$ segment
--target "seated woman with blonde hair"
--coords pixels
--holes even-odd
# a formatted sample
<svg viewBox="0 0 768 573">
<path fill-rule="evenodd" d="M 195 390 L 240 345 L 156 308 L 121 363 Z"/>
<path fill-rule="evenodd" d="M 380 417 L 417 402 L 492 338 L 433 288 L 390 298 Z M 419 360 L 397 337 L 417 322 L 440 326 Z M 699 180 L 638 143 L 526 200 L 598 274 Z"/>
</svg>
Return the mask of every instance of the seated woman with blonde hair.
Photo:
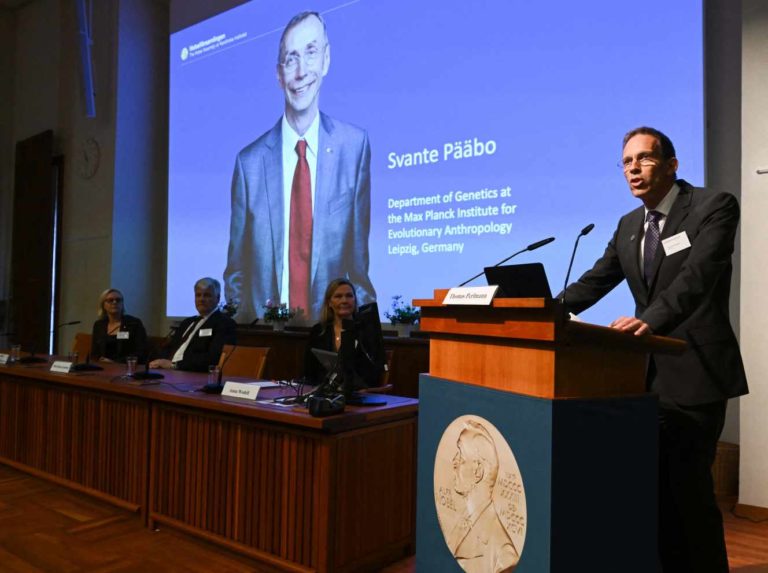
<svg viewBox="0 0 768 573">
<path fill-rule="evenodd" d="M 93 325 L 92 336 L 91 359 L 112 362 L 125 362 L 126 356 L 137 356 L 140 361 L 144 361 L 146 353 L 147 337 L 146 332 L 141 320 L 124 312 L 124 296 L 118 289 L 110 288 L 101 293 L 99 298 L 98 319 Z"/>
<path fill-rule="evenodd" d="M 312 352 L 313 348 L 334 352 L 341 351 L 342 335 L 345 327 L 343 323 L 354 319 L 358 310 L 355 287 L 348 279 L 339 278 L 331 281 L 326 290 L 321 311 L 321 321 L 313 326 L 309 335 L 309 341 L 305 355 L 305 377 L 310 384 L 320 384 L 327 373 L 317 358 Z M 356 344 L 354 355 L 354 370 L 360 380 L 370 384 L 378 379 L 382 368 L 365 353 L 365 349 L 360 345 Z"/>
</svg>

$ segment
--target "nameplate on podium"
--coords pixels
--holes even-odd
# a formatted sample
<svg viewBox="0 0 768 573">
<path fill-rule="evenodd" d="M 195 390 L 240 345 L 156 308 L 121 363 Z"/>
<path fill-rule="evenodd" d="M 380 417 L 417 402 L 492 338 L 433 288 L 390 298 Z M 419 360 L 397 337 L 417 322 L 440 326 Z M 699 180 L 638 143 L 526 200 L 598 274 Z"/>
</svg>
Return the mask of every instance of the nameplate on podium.
<svg viewBox="0 0 768 573">
<path fill-rule="evenodd" d="M 499 285 L 487 285 L 489 286 L 469 287 L 454 287 L 449 290 L 442 302 L 445 305 L 465 305 L 486 306 L 491 305 Z"/>
</svg>

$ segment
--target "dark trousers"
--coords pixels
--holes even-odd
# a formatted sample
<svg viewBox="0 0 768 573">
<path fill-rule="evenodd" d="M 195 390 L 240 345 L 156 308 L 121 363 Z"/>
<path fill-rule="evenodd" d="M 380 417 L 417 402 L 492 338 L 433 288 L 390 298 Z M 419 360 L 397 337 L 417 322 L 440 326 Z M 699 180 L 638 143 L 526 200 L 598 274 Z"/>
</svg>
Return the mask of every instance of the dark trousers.
<svg viewBox="0 0 768 573">
<path fill-rule="evenodd" d="M 728 566 L 722 518 L 716 502 L 711 467 L 715 457 L 717 441 L 723 428 L 727 401 L 689 407 L 666 403 L 662 400 L 660 404 L 659 463 L 659 552 L 663 573 L 728 573 Z"/>
</svg>

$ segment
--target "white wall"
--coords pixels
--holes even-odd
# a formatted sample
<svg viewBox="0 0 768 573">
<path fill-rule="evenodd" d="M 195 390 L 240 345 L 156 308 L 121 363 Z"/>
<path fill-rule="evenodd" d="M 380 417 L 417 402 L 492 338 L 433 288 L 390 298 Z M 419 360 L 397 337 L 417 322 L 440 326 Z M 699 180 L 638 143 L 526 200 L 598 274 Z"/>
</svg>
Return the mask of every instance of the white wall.
<svg viewBox="0 0 768 573">
<path fill-rule="evenodd" d="M 111 283 L 122 289 L 127 300 L 127 312 L 141 317 L 149 333 L 160 334 L 167 330 L 164 317 L 166 284 L 165 276 L 167 211 L 168 51 L 168 8 L 161 3 L 148 0 L 121 0 L 119 14 L 116 77 L 116 101 L 114 187 L 114 207 L 112 215 Z"/>
<path fill-rule="evenodd" d="M 707 161 L 706 166 L 706 185 L 712 188 L 733 193 L 737 197 L 741 196 L 741 14 L 740 3 L 732 0 L 709 0 L 705 3 L 704 32 L 705 54 L 705 145 Z M 738 337 L 739 331 L 740 240 L 737 234 L 733 265 L 730 310 L 731 322 Z M 739 399 L 729 400 L 724 430 L 720 440 L 732 443 L 739 443 Z"/>
<path fill-rule="evenodd" d="M 756 169 L 768 169 L 768 4 L 762 0 L 743 0 L 742 131 L 742 209 L 741 322 L 741 345 L 750 386 L 750 394 L 741 400 L 740 425 L 740 486 L 739 503 L 768 508 L 768 377 L 768 311 L 766 307 L 766 294 L 768 290 L 768 223 L 765 218 L 768 211 L 768 175 L 756 175 Z"/>
<path fill-rule="evenodd" d="M 77 331 L 89 332 L 96 317 L 97 298 L 100 292 L 110 286 L 114 163 L 114 65 L 116 45 L 117 0 L 93 2 L 93 68 L 96 118 L 86 118 L 80 67 L 80 53 L 75 6 L 73 1 L 61 1 L 61 15 L 54 25 L 61 30 L 61 65 L 62 75 L 58 93 L 61 111 L 51 126 L 60 140 L 65 160 L 62 205 L 61 241 L 62 247 L 59 318 L 61 322 L 80 320 L 81 325 L 63 328 L 60 332 L 59 353 L 71 348 L 72 338 Z M 85 138 L 95 138 L 102 150 L 99 167 L 93 178 L 82 178 L 77 167 Z"/>
</svg>

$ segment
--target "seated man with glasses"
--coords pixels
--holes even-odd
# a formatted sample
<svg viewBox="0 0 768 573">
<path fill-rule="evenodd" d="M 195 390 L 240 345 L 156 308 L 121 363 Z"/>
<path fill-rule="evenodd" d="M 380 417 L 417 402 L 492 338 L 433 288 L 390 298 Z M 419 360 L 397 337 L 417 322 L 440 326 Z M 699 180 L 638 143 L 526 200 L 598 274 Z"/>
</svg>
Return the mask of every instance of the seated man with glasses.
<svg viewBox="0 0 768 573">
<path fill-rule="evenodd" d="M 678 162 L 671 139 L 654 128 L 640 127 L 627 132 L 623 142 L 623 157 L 619 163 L 632 194 L 644 204 L 622 217 L 602 257 L 582 277 L 566 288 L 564 302 L 569 311 L 577 313 L 589 308 L 625 279 L 636 302 L 635 315 L 617 318 L 610 326 L 636 335 L 657 334 L 687 340 L 687 348 L 681 355 L 650 355 L 646 379 L 647 388 L 659 397 L 659 551 L 663 572 L 727 573 L 728 567 L 722 519 L 715 497 L 711 469 L 719 436 L 724 425 L 727 400 L 748 393 L 747 382 L 738 344 L 729 320 L 729 298 L 732 268 L 731 258 L 739 219 L 739 204 L 733 194 L 695 187 L 677 177 Z"/>
<path fill-rule="evenodd" d="M 356 285 L 357 300 L 361 304 L 375 300 L 375 293 L 369 277 L 370 177 L 370 148 L 367 133 L 359 128 L 332 118 L 319 111 L 320 88 L 330 66 L 330 48 L 325 23 L 317 12 L 302 12 L 291 19 L 282 33 L 277 62 L 277 80 L 285 96 L 284 114 L 274 127 L 240 151 L 236 159 L 232 184 L 230 234 L 227 265 L 224 275 L 226 299 L 239 305 L 239 318 L 252 320 L 268 299 L 303 309 L 307 319 L 316 320 L 320 314 L 326 285 L 334 278 L 343 277 Z"/>
</svg>

